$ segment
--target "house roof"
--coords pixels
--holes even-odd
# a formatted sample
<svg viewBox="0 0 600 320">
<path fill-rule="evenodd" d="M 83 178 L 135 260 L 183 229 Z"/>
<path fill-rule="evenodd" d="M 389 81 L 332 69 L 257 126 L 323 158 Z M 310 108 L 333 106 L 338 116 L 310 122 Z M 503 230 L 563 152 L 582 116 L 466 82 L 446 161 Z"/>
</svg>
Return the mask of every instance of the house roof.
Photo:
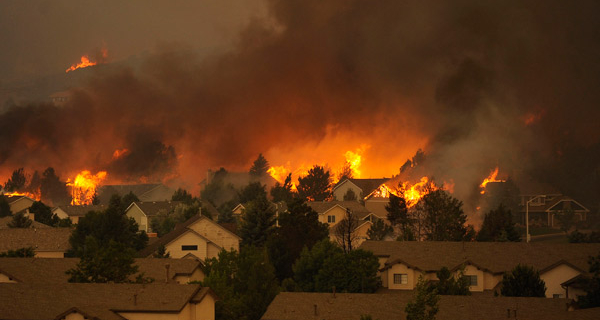
<svg viewBox="0 0 600 320">
<path fill-rule="evenodd" d="M 391 266 L 397 259 L 425 271 L 436 271 L 444 267 L 451 269 L 455 268 L 467 262 L 492 273 L 501 273 L 512 270 L 518 264 L 525 264 L 540 270 L 547 270 L 552 266 L 564 263 L 578 270 L 588 270 L 588 257 L 597 254 L 600 250 L 600 244 L 565 244 L 510 242 L 444 242 L 426 241 L 422 242 L 410 241 L 401 242 L 397 241 L 365 241 L 359 248 L 371 251 L 377 256 L 389 258 L 386 267 Z"/>
<path fill-rule="evenodd" d="M 359 319 L 361 315 L 371 315 L 372 319 L 387 320 L 406 319 L 406 314 L 404 310 L 407 303 L 413 298 L 413 294 L 410 290 L 392 294 L 379 294 L 337 293 L 334 298 L 333 293 L 316 293 L 282 292 L 277 295 L 261 319 L 266 320 L 306 320 L 315 319 L 338 320 Z M 511 319 L 513 310 L 517 310 L 517 318 L 522 320 L 531 319 L 563 319 L 570 314 L 566 307 L 568 299 L 556 299 L 521 297 L 496 297 L 488 295 L 473 295 L 469 296 L 440 296 L 439 311 L 435 318 L 439 320 L 459 319 L 464 320 L 494 320 L 507 319 L 507 310 L 511 310 Z"/>
<path fill-rule="evenodd" d="M 125 195 L 131 192 L 136 195 L 139 199 L 144 200 L 145 195 L 156 189 L 161 188 L 169 189 L 168 187 L 160 183 L 156 184 L 143 184 L 121 185 L 104 185 L 98 188 L 98 197 L 101 203 L 108 203 L 113 194 L 117 194 L 121 196 Z M 149 200 L 168 200 L 166 199 L 146 199 Z M 171 197 L 172 191 L 169 197 Z"/>
<path fill-rule="evenodd" d="M 69 228 L 42 228 L 38 229 L 34 228 L 9 228 L 7 229 L 0 229 L 0 252 L 28 247 L 33 247 L 37 251 L 60 251 L 64 252 L 70 249 L 69 238 L 73 229 Z"/>
<path fill-rule="evenodd" d="M 25 283 L 54 283 L 59 284 L 68 282 L 69 277 L 65 272 L 70 269 L 74 268 L 79 261 L 78 258 L 0 258 L 0 272 L 9 275 L 18 282 Z M 165 265 L 169 264 L 169 283 L 175 283 L 174 277 L 177 275 L 190 275 L 202 265 L 199 261 L 190 259 L 170 259 L 144 258 L 142 259 L 135 259 L 135 263 L 139 268 L 139 274 L 143 273 L 145 277 L 151 278 L 158 282 L 164 283 L 166 279 L 166 269 Z M 130 277 L 133 281 L 137 274 Z"/>
<path fill-rule="evenodd" d="M 547 201 L 542 205 L 535 205 L 529 204 L 528 208 L 529 212 L 544 212 L 559 211 L 567 209 L 572 209 L 576 212 L 591 212 L 587 208 L 580 203 L 570 197 L 566 196 L 557 196 L 552 198 L 552 200 Z M 521 211 L 524 212 L 526 211 L 526 206 L 522 204 Z"/>
<path fill-rule="evenodd" d="M 0 196 L 6 198 L 7 202 L 10 204 L 14 203 L 15 202 L 24 198 L 30 200 L 31 202 L 35 202 L 35 200 L 27 196 L 23 195 L 15 195 L 11 196 L 1 195 Z"/>
<path fill-rule="evenodd" d="M 128 207 L 126 211 L 128 211 L 131 207 L 135 205 L 149 217 L 155 216 L 161 212 L 169 213 L 174 211 L 177 206 L 183 203 L 180 201 L 138 201 L 133 203 Z"/>
<path fill-rule="evenodd" d="M 338 183 L 333 189 L 334 190 L 336 189 L 347 181 L 351 182 L 362 190 L 363 197 L 368 195 L 376 189 L 381 185 L 391 179 L 387 178 L 367 179 L 356 179 L 352 178 L 350 179 L 346 179 Z M 357 197 L 360 197 L 360 194 L 357 194 Z"/>
<path fill-rule="evenodd" d="M 153 253 L 162 245 L 166 245 L 174 240 L 178 238 L 185 233 L 192 232 L 200 237 L 204 238 L 209 242 L 213 242 L 209 239 L 208 239 L 187 227 L 203 219 L 206 219 L 206 221 L 210 221 L 218 227 L 235 236 L 239 238 L 239 236 L 224 227 L 204 216 L 197 214 L 192 217 L 183 223 L 176 226 L 174 230 L 168 233 L 137 253 L 141 257 L 148 257 Z"/>
<path fill-rule="evenodd" d="M 332 209 L 333 207 L 338 206 L 342 207 L 344 209 L 350 209 L 355 214 L 358 219 L 362 219 L 369 215 L 371 212 L 363 206 L 363 205 L 356 201 L 314 201 L 312 202 L 306 202 L 310 207 L 319 214 L 323 214 Z"/>
<path fill-rule="evenodd" d="M 109 207 L 106 205 L 79 205 L 75 206 L 71 205 L 67 205 L 63 206 L 59 206 L 53 209 L 52 211 L 54 212 L 59 209 L 60 209 L 66 213 L 67 215 L 71 217 L 76 216 L 81 217 L 85 216 L 88 212 L 93 211 L 100 212 L 105 210 Z"/>
<path fill-rule="evenodd" d="M 9 228 L 8 225 L 13 219 L 13 216 L 8 216 L 0 218 L 0 229 L 5 229 Z M 51 227 L 47 225 L 36 221 L 32 221 L 30 228 L 51 228 Z"/>
<path fill-rule="evenodd" d="M 157 283 L 141 285 L 137 284 L 104 284 L 90 283 L 36 284 L 7 283 L 0 285 L 0 316 L 5 319 L 54 319 L 68 311 L 76 311 L 101 320 L 125 319 L 115 312 L 161 312 L 168 313 L 179 312 L 188 302 L 205 297 L 208 294 L 214 295 L 210 289 L 195 285 L 163 284 Z"/>
</svg>

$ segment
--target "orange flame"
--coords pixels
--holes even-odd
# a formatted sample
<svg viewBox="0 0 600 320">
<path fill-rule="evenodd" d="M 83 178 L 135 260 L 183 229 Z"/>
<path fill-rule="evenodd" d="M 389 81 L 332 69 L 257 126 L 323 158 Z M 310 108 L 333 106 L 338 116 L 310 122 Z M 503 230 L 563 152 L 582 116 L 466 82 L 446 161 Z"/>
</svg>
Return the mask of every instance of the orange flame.
<svg viewBox="0 0 600 320">
<path fill-rule="evenodd" d="M 270 167 L 267 171 L 272 178 L 273 178 L 281 184 L 283 184 L 284 183 L 287 176 L 290 172 L 290 170 L 289 170 L 283 166 L 272 166 L 274 167 Z"/>
<path fill-rule="evenodd" d="M 347 163 L 349 164 L 354 178 L 360 178 L 361 172 L 360 170 L 360 166 L 362 161 L 362 149 L 358 149 L 356 152 L 348 151 L 345 154 L 345 158 Z"/>
<path fill-rule="evenodd" d="M 485 194 L 486 190 L 486 185 L 490 182 L 506 182 L 503 180 L 497 180 L 496 178 L 498 174 L 499 169 L 497 166 L 490 174 L 488 177 L 483 180 L 479 187 L 483 190 L 480 191 L 481 194 Z"/>
<path fill-rule="evenodd" d="M 93 198 L 95 194 L 97 185 L 106 178 L 107 174 L 105 171 L 101 171 L 94 175 L 88 170 L 84 170 L 75 177 L 74 181 L 67 181 L 67 186 L 71 187 L 72 198 L 71 205 L 87 205 L 92 203 Z"/>
<path fill-rule="evenodd" d="M 10 197 L 13 196 L 25 196 L 35 200 L 36 201 L 40 201 L 40 197 L 41 198 L 39 194 L 36 194 L 28 192 L 12 192 L 8 193 L 4 193 L 4 196 Z"/>
<path fill-rule="evenodd" d="M 420 199 L 432 191 L 437 190 L 441 188 L 436 187 L 433 181 L 429 181 L 429 177 L 422 177 L 419 182 L 413 184 L 408 181 L 401 183 L 399 190 L 395 190 L 389 187 L 385 184 L 383 184 L 366 197 L 365 200 L 372 197 L 388 198 L 392 194 L 404 198 L 408 208 L 412 207 L 418 203 Z M 442 189 L 446 190 L 448 188 L 444 187 Z"/>
<path fill-rule="evenodd" d="M 84 68 L 91 66 L 97 65 L 99 61 L 91 61 L 88 55 L 85 55 L 80 58 L 80 63 L 76 64 L 73 64 L 70 68 L 66 69 L 66 73 L 73 71 L 77 69 Z M 106 49 L 102 49 L 102 58 L 106 58 L 107 56 L 107 51 Z"/>
<path fill-rule="evenodd" d="M 120 150 L 119 149 L 115 150 L 113 154 L 113 160 L 119 159 L 120 158 L 125 154 L 129 152 L 129 150 L 125 148 Z"/>
</svg>

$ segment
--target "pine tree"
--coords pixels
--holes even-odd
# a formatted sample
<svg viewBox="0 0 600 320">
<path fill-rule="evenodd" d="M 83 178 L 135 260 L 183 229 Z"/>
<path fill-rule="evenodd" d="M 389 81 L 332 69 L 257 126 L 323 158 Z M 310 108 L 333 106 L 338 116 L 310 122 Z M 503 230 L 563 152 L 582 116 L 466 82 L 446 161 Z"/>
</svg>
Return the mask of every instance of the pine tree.
<svg viewBox="0 0 600 320">
<path fill-rule="evenodd" d="M 429 290 L 426 280 L 421 276 L 419 276 L 418 282 L 415 288 L 413 298 L 405 307 L 405 311 L 407 315 L 407 320 L 434 320 L 436 315 L 439 310 L 439 296 L 436 290 Z"/>
<path fill-rule="evenodd" d="M 330 184 L 330 172 L 325 170 L 323 167 L 316 165 L 310 169 L 307 175 L 298 179 L 299 182 L 297 188 L 298 192 L 298 196 L 309 201 L 323 201 L 329 199 L 331 195 Z"/>
<path fill-rule="evenodd" d="M 19 212 L 13 216 L 13 219 L 6 225 L 10 228 L 28 228 L 31 226 L 32 222 L 29 218 L 25 216 L 23 212 Z"/>
<path fill-rule="evenodd" d="M 265 196 L 246 203 L 246 208 L 243 214 L 239 230 L 242 240 L 243 245 L 263 246 L 267 240 L 274 232 L 275 219 L 275 209 Z"/>
<path fill-rule="evenodd" d="M 510 272 L 505 273 L 501 282 L 501 296 L 524 297 L 545 297 L 546 286 L 544 281 L 540 277 L 539 272 L 532 267 L 519 264 Z"/>
<path fill-rule="evenodd" d="M 254 178 L 258 178 L 263 177 L 267 175 L 267 170 L 268 170 L 270 166 L 268 162 L 261 153 L 260 153 L 256 160 L 254 162 L 249 171 L 250 175 Z"/>
</svg>

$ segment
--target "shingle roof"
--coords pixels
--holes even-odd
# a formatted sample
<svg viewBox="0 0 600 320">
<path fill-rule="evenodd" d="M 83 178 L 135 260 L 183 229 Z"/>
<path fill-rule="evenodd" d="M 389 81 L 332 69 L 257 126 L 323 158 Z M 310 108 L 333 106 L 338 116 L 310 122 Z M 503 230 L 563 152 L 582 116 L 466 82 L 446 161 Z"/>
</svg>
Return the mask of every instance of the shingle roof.
<svg viewBox="0 0 600 320">
<path fill-rule="evenodd" d="M 512 270 L 519 263 L 532 266 L 538 270 L 542 270 L 563 261 L 574 267 L 583 271 L 588 270 L 588 257 L 600 253 L 600 244 L 563 244 L 541 243 L 507 242 L 443 242 L 425 241 L 421 242 L 411 241 L 404 242 L 394 241 L 365 241 L 359 248 L 371 251 L 377 256 L 388 257 L 386 266 L 402 261 L 424 271 L 437 271 L 443 267 L 454 268 L 468 262 L 493 273 L 501 273 Z"/>
<path fill-rule="evenodd" d="M 8 217 L 4 217 L 0 218 L 0 229 L 5 229 L 9 228 L 8 224 L 13 220 L 13 217 L 11 216 L 6 216 Z M 51 228 L 51 227 L 42 223 L 36 221 L 32 221 L 30 228 Z"/>
<path fill-rule="evenodd" d="M 92 211 L 101 212 L 107 209 L 109 207 L 106 205 L 80 205 L 78 206 L 66 205 L 64 206 L 58 206 L 58 207 L 53 210 L 55 210 L 59 208 L 65 212 L 68 216 L 77 216 L 81 217 L 85 216 L 88 212 Z"/>
<path fill-rule="evenodd" d="M 350 209 L 355 214 L 358 219 L 362 219 L 368 215 L 371 212 L 363 206 L 363 205 L 356 201 L 315 201 L 306 203 L 315 211 L 320 214 L 324 213 L 337 205 L 341 206 L 345 209 Z"/>
<path fill-rule="evenodd" d="M 211 292 L 209 288 L 203 288 L 198 285 L 158 284 L 104 284 L 82 283 L 46 284 L 7 284 L 0 284 L 0 318 L 7 319 L 53 319 L 67 311 L 74 309 L 101 320 L 124 319 L 116 313 L 116 311 L 145 312 L 179 312 L 188 302 L 196 297 L 202 297 Z"/>
<path fill-rule="evenodd" d="M 177 201 L 137 201 L 139 202 L 134 202 L 146 215 L 150 217 L 155 216 L 160 212 L 169 213 L 174 211 L 177 206 L 183 202 Z M 134 205 L 135 204 L 131 204 L 130 207 Z"/>
<path fill-rule="evenodd" d="M 367 179 L 357 179 L 351 178 L 353 179 L 346 179 L 348 180 L 357 186 L 362 190 L 362 196 L 365 197 L 375 190 L 376 189 L 381 185 L 391 179 L 387 178 Z M 334 187 L 334 189 L 341 185 L 346 180 L 344 180 L 340 182 Z M 360 195 L 356 196 L 360 197 Z"/>
<path fill-rule="evenodd" d="M 69 240 L 72 230 L 71 228 L 42 228 L 38 229 L 32 228 L 11 228 L 7 229 L 0 229 L 0 252 L 27 247 L 33 247 L 37 251 L 67 251 L 70 247 Z"/>
<path fill-rule="evenodd" d="M 104 185 L 98 188 L 98 197 L 101 203 L 108 203 L 113 194 L 117 194 L 123 196 L 131 192 L 136 195 L 139 199 L 143 200 L 144 195 L 149 192 L 162 186 L 167 187 L 160 183 L 158 184 L 143 184 L 121 185 Z"/>
<path fill-rule="evenodd" d="M 75 267 L 79 260 L 78 258 L 64 258 L 60 259 L 52 258 L 0 258 L 0 272 L 9 275 L 18 282 L 27 283 L 67 283 L 69 278 L 66 271 Z M 165 265 L 169 264 L 169 283 L 175 283 L 174 277 L 177 275 L 190 275 L 202 265 L 199 261 L 191 259 L 167 259 L 145 258 L 143 259 L 135 259 L 135 264 L 139 267 L 138 271 L 146 277 L 152 278 L 157 282 L 165 282 L 166 274 Z M 130 278 L 134 280 L 137 274 Z"/>
<path fill-rule="evenodd" d="M 266 320 L 311 320 L 348 320 L 352 319 L 359 320 L 361 315 L 371 315 L 372 319 L 387 320 L 405 319 L 406 315 L 404 311 L 407 303 L 413 296 L 413 292 L 404 292 L 396 294 L 364 294 L 338 293 L 334 296 L 330 293 L 312 293 L 282 292 L 276 296 L 261 319 Z M 529 298 L 517 297 L 495 297 L 488 295 L 474 295 L 470 296 L 441 296 L 439 304 L 439 311 L 435 319 L 442 320 L 483 320 L 507 319 L 507 310 L 517 310 L 517 319 L 563 319 L 568 316 L 566 299 Z"/>
</svg>

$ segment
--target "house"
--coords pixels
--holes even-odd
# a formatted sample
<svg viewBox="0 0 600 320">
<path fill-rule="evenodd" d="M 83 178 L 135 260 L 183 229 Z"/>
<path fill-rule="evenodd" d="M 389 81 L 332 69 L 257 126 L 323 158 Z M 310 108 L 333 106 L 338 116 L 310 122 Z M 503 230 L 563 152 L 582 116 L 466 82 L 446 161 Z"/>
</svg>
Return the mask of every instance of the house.
<svg viewBox="0 0 600 320">
<path fill-rule="evenodd" d="M 207 217 L 200 215 L 195 215 L 182 224 L 178 225 L 174 230 L 155 241 L 139 252 L 139 257 L 150 257 L 163 245 L 172 258 L 192 258 L 199 259 L 203 261 L 209 258 L 217 257 L 218 253 L 222 250 L 234 250 L 239 251 L 239 245 L 240 237 Z"/>
<path fill-rule="evenodd" d="M 553 194 L 529 194 L 520 196 L 520 210 L 518 220 L 525 224 L 526 216 L 528 211 L 530 225 L 534 224 L 544 225 L 552 227 L 559 227 L 560 225 L 556 217 L 560 213 L 567 210 L 573 210 L 576 216 L 578 221 L 585 221 L 590 210 L 580 203 L 570 197 L 557 193 Z"/>
<path fill-rule="evenodd" d="M 345 179 L 337 184 L 332 190 L 333 198 L 338 201 L 343 201 L 345 196 L 350 189 L 356 196 L 357 200 L 364 199 L 368 195 L 378 188 L 387 181 L 389 180 L 389 178 L 369 179 L 354 179 Z"/>
<path fill-rule="evenodd" d="M 69 218 L 73 224 L 77 224 L 80 218 L 85 216 L 89 211 L 101 212 L 107 209 L 109 207 L 106 205 L 81 205 L 77 206 L 69 205 L 59 206 L 52 209 L 52 213 L 57 215 L 58 218 L 62 219 Z"/>
<path fill-rule="evenodd" d="M 140 201 L 166 201 L 171 200 L 175 190 L 159 183 L 160 184 L 146 184 L 124 185 L 105 185 L 98 188 L 98 198 L 102 204 L 108 204 L 112 195 L 116 194 L 122 197 L 130 192 L 136 195 Z"/>
<path fill-rule="evenodd" d="M 345 320 L 352 319 L 359 320 L 363 316 L 369 316 L 373 319 L 384 320 L 407 319 L 405 310 L 407 303 L 413 299 L 413 292 L 383 293 L 368 294 L 356 293 L 317 293 L 295 292 L 281 292 L 274 299 L 261 319 L 266 320 Z M 567 307 L 568 299 L 550 299 L 527 297 L 495 297 L 491 295 L 475 294 L 470 296 L 440 296 L 439 304 L 439 310 L 434 319 L 439 320 L 504 320 L 508 319 L 533 320 L 598 319 L 600 315 L 600 308 L 570 311 Z"/>
<path fill-rule="evenodd" d="M 436 272 L 445 267 L 456 273 L 462 268 L 469 279 L 471 292 L 492 292 L 498 290 L 504 273 L 509 272 L 519 264 L 531 266 L 540 272 L 540 278 L 546 282 L 546 298 L 567 298 L 566 290 L 561 284 L 588 272 L 588 256 L 597 255 L 600 250 L 600 244 L 566 244 L 507 242 L 440 242 L 428 241 L 424 242 L 408 241 L 366 241 L 359 248 L 371 251 L 379 258 L 381 279 L 383 287 L 393 290 L 413 290 L 419 276 L 424 276 L 426 280 L 437 281 Z"/>
<path fill-rule="evenodd" d="M 278 218 L 281 213 L 287 212 L 287 205 L 285 201 L 281 201 L 276 203 L 274 202 L 270 202 L 272 208 L 274 209 L 275 213 L 275 226 L 279 226 Z M 243 215 L 244 214 L 246 209 L 244 205 L 240 203 L 235 207 L 232 211 L 233 216 L 239 221 L 239 220 Z"/>
<path fill-rule="evenodd" d="M 47 258 L 0 258 L 0 283 L 13 283 L 48 284 L 52 283 L 56 284 L 67 283 L 69 278 L 65 271 L 75 268 L 80 259 L 76 258 L 53 259 Z M 138 273 L 129 278 L 133 281 L 140 274 L 147 278 L 153 279 L 155 283 L 173 283 L 186 284 L 192 281 L 202 281 L 204 278 L 204 274 L 201 268 L 202 264 L 200 261 L 192 259 L 170 259 L 145 258 L 141 259 L 135 259 L 135 265 L 138 266 Z"/>
<path fill-rule="evenodd" d="M 35 257 L 46 258 L 64 258 L 64 253 L 71 248 L 69 240 L 72 230 L 71 228 L 10 228 L 6 229 L 0 229 L 0 252 L 4 252 L 17 249 L 30 247 L 34 248 L 35 253 Z"/>
<path fill-rule="evenodd" d="M 306 203 L 318 214 L 318 220 L 329 225 L 330 235 L 330 240 L 335 241 L 335 229 L 339 222 L 348 216 L 348 213 L 353 213 L 354 218 L 358 220 L 358 224 L 355 230 L 355 233 L 358 237 L 356 245 L 357 246 L 368 238 L 367 232 L 375 221 L 383 218 L 374 214 L 357 201 L 315 201 Z"/>
<path fill-rule="evenodd" d="M 135 219 L 140 231 L 150 232 L 149 226 L 152 218 L 162 213 L 166 214 L 174 212 L 176 207 L 183 203 L 179 201 L 140 201 L 131 203 L 126 210 L 126 215 L 131 218 Z"/>
<path fill-rule="evenodd" d="M 21 212 L 25 212 L 32 206 L 35 201 L 35 200 L 25 195 L 11 196 L 0 195 L 1 196 L 5 197 L 9 205 L 12 214 L 15 214 Z"/>
<path fill-rule="evenodd" d="M 214 304 L 217 297 L 210 288 L 197 285 L 167 284 L 163 283 L 141 284 L 78 283 L 45 284 L 17 283 L 0 283 L 0 319 L 49 319 L 66 320 L 93 319 L 102 320 L 147 319 L 215 320 Z"/>
</svg>

